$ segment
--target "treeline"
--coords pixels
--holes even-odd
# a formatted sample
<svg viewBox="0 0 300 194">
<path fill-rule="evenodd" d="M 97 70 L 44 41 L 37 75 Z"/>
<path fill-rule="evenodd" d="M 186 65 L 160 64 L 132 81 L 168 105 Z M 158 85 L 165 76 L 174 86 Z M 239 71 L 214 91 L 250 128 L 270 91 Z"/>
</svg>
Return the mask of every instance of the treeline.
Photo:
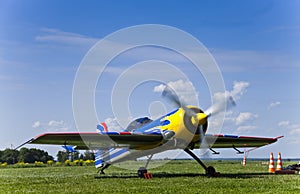
<svg viewBox="0 0 300 194">
<path fill-rule="evenodd" d="M 27 163 L 31 163 L 40 162 L 47 163 L 47 161 L 52 161 L 54 160 L 53 156 L 49 155 L 48 152 L 39 149 L 33 148 L 30 149 L 26 148 L 21 148 L 20 150 L 8 149 L 6 149 L 2 151 L 0 149 L 0 163 L 15 164 L 21 162 Z M 89 151 L 85 151 L 83 155 L 78 152 L 72 153 L 71 154 L 63 151 L 59 151 L 57 154 L 57 161 L 60 162 L 64 162 L 67 160 L 72 160 L 70 161 L 77 160 L 94 160 L 95 158 L 94 153 Z"/>
<path fill-rule="evenodd" d="M 2 151 L 0 151 L 0 162 L 2 163 L 6 162 L 8 164 L 14 164 L 20 162 L 29 163 L 33 163 L 37 161 L 45 163 L 49 160 L 53 160 L 53 157 L 51 156 L 46 152 L 42 150 L 33 148 L 30 149 L 26 148 L 21 148 L 20 151 L 12 149 L 6 149 Z"/>
</svg>

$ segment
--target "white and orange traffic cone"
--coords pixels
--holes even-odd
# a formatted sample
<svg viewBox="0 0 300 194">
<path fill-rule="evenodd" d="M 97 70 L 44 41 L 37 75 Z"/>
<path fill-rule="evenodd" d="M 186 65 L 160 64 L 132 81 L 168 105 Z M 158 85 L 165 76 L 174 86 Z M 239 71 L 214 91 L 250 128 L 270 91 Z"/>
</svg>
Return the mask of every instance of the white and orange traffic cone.
<svg viewBox="0 0 300 194">
<path fill-rule="evenodd" d="M 277 170 L 279 171 L 282 170 L 282 165 L 281 154 L 279 151 L 278 156 L 276 169 Z"/>
<path fill-rule="evenodd" d="M 273 153 L 271 151 L 270 155 L 269 168 L 268 172 L 270 173 L 274 173 L 275 172 L 274 161 Z"/>
<path fill-rule="evenodd" d="M 246 156 L 245 154 L 243 160 L 242 165 L 245 166 L 246 166 Z"/>
</svg>

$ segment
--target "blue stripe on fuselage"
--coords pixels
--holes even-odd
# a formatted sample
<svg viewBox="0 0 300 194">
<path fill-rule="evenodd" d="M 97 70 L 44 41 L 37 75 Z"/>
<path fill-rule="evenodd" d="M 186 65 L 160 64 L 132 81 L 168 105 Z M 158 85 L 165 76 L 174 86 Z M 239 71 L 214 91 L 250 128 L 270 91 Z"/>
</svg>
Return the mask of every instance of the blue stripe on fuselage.
<svg viewBox="0 0 300 194">
<path fill-rule="evenodd" d="M 121 150 L 115 151 L 118 149 L 110 149 L 109 152 L 104 153 L 102 156 L 101 151 L 102 150 L 98 150 L 97 155 L 95 161 L 95 166 L 97 167 L 99 165 L 104 164 L 102 163 L 110 161 L 119 156 L 129 151 L 128 150 L 127 148 L 121 148 L 123 149 L 117 148 Z M 112 152 L 116 151 L 115 153 L 111 154 Z"/>
<path fill-rule="evenodd" d="M 111 155 L 110 154 L 110 159 L 112 159 L 119 156 L 124 153 L 128 151 L 128 149 L 126 148 L 124 148 L 119 151 Z"/>
</svg>

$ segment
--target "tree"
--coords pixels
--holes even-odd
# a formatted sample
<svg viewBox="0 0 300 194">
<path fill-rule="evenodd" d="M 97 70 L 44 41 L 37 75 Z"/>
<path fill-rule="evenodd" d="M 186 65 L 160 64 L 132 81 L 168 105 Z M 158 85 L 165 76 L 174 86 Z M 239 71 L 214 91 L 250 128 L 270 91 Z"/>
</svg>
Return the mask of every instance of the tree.
<svg viewBox="0 0 300 194">
<path fill-rule="evenodd" d="M 20 151 L 11 149 L 5 149 L 4 151 L 0 151 L 0 162 L 6 162 L 9 164 L 14 164 L 18 162 L 33 163 L 36 161 L 42 162 L 45 163 L 49 160 L 53 160 L 53 157 L 48 154 L 49 153 L 42 150 L 33 148 L 30 149 L 26 148 L 21 148 Z"/>
<path fill-rule="evenodd" d="M 19 162 L 32 163 L 36 162 L 37 161 L 45 163 L 49 160 L 53 160 L 53 157 L 49 155 L 48 154 L 48 153 L 42 150 L 33 148 L 29 149 L 25 148 L 21 148 L 19 152 L 18 159 Z"/>
<path fill-rule="evenodd" d="M 68 153 L 67 153 L 63 151 L 58 151 L 57 156 L 57 160 L 58 162 L 62 162 L 62 163 L 66 161 L 68 158 Z"/>
<path fill-rule="evenodd" d="M 34 163 L 35 160 L 33 156 L 27 148 L 21 148 L 19 152 L 18 161 L 21 162 L 30 163 Z"/>
<path fill-rule="evenodd" d="M 88 150 L 87 149 L 84 153 L 84 155 L 83 159 L 86 160 L 95 160 L 95 156 L 94 153 Z"/>
<path fill-rule="evenodd" d="M 18 162 L 17 158 L 18 160 L 19 151 L 10 149 L 4 149 L 6 150 L 2 151 L 1 157 L 1 161 L 3 162 L 7 162 L 9 164 L 14 164 Z"/>
<path fill-rule="evenodd" d="M 78 160 L 79 158 L 79 154 L 81 153 L 77 152 L 74 152 L 73 154 L 73 158 L 74 160 Z"/>
<path fill-rule="evenodd" d="M 3 153 L 4 152 L 0 150 L 0 161 L 1 163 L 4 162 L 2 158 Z"/>
</svg>

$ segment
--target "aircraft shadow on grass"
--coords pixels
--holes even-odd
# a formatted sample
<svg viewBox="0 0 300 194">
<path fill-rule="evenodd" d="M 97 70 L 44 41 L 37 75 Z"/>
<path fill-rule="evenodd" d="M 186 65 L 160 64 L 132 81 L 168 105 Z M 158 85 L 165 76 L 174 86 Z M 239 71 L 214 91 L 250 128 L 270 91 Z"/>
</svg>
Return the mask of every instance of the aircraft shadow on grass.
<svg viewBox="0 0 300 194">
<path fill-rule="evenodd" d="M 267 173 L 229 173 L 224 174 L 217 174 L 219 175 L 212 177 L 215 178 L 256 178 L 258 177 L 271 175 L 273 174 Z M 153 176 L 153 178 L 169 178 L 188 177 L 207 177 L 207 175 L 203 174 L 191 173 L 177 174 L 179 173 L 174 174 L 170 173 L 154 173 Z M 139 178 L 135 175 L 95 175 L 94 179 L 100 179 L 119 178 Z"/>
</svg>

